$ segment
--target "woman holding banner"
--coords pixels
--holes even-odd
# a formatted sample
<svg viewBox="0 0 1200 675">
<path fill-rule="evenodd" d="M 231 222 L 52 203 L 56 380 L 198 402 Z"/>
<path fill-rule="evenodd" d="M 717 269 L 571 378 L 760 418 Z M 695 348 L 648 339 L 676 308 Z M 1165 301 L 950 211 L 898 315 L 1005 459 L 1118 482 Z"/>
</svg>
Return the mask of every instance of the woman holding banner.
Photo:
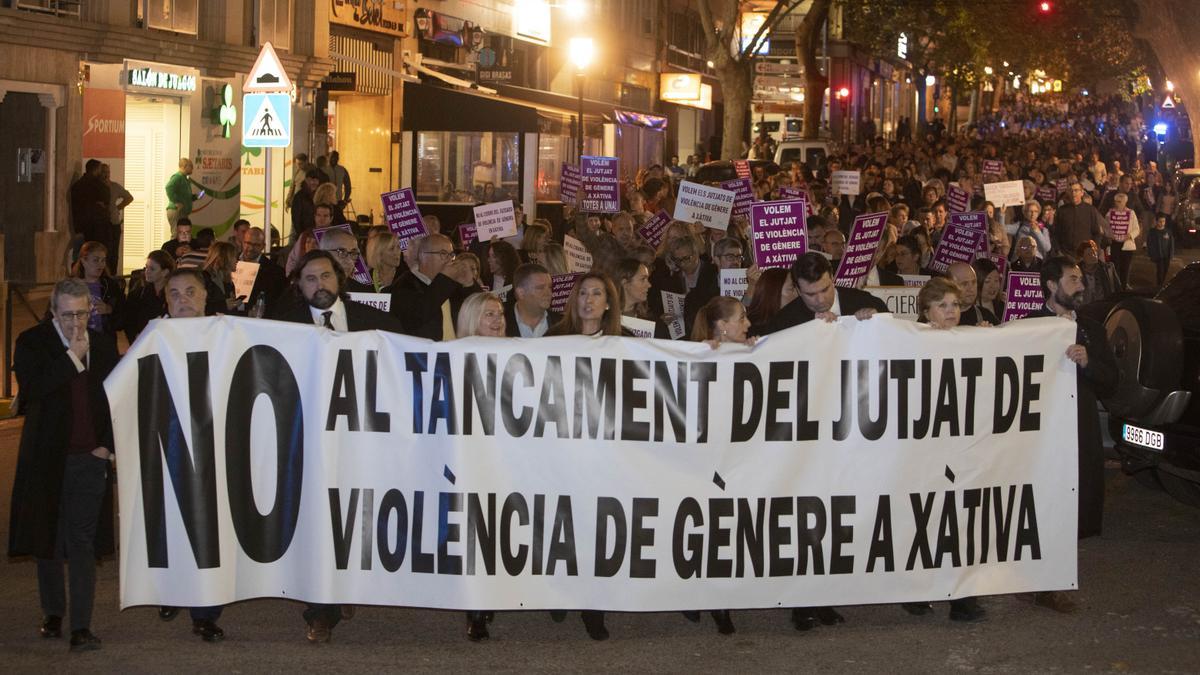
<svg viewBox="0 0 1200 675">
<path fill-rule="evenodd" d="M 763 270 L 752 290 L 747 311 L 747 315 L 751 323 L 751 335 L 763 335 L 766 324 L 779 310 L 799 296 L 787 269 L 779 268 Z"/>
<path fill-rule="evenodd" d="M 935 277 L 924 285 L 918 295 L 919 322 L 926 323 L 932 330 L 947 330 L 958 326 L 961 314 L 959 303 L 960 289 L 954 281 L 943 277 Z M 952 621 L 975 622 L 983 620 L 987 614 L 975 597 L 967 597 L 950 601 L 950 610 L 949 617 Z M 904 610 L 913 615 L 918 616 L 929 614 L 933 611 L 931 602 L 909 602 L 901 605 Z"/>
</svg>

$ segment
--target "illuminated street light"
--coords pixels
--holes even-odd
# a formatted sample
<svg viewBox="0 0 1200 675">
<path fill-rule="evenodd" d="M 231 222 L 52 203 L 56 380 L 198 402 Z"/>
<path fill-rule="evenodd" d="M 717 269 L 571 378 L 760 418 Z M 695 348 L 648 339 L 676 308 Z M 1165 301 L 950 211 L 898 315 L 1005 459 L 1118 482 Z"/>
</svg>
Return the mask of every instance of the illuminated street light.
<svg viewBox="0 0 1200 675">
<path fill-rule="evenodd" d="M 1170 80 L 1166 80 L 1165 85 L 1168 92 L 1174 92 L 1175 88 L 1175 85 Z"/>
<path fill-rule="evenodd" d="M 936 83 L 936 77 L 931 74 L 926 76 L 925 81 L 926 86 L 934 86 Z"/>
<path fill-rule="evenodd" d="M 595 44 L 593 39 L 589 37 L 576 37 L 570 39 L 568 48 L 569 58 L 579 71 L 583 71 L 589 66 L 593 59 L 595 54 Z"/>
<path fill-rule="evenodd" d="M 983 70 L 984 70 L 985 75 L 991 76 L 994 72 L 992 67 L 990 66 L 985 66 Z"/>
</svg>

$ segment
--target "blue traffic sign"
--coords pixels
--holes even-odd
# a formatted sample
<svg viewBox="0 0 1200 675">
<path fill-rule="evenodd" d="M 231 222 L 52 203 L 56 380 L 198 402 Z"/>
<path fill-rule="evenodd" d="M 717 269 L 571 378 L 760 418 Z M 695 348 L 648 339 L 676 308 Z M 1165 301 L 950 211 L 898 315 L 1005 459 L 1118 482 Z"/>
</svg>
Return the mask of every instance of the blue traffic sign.
<svg viewBox="0 0 1200 675">
<path fill-rule="evenodd" d="M 271 94 L 245 94 L 243 98 L 243 134 L 242 145 L 246 147 L 286 147 L 291 144 L 292 126 L 291 96 L 285 92 Z"/>
</svg>

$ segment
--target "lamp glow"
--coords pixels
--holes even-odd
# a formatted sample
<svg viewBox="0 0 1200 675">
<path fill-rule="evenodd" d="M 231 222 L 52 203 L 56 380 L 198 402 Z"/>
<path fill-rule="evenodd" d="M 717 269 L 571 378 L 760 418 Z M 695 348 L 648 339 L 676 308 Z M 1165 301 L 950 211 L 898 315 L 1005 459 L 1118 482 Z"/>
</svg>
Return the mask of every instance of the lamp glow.
<svg viewBox="0 0 1200 675">
<path fill-rule="evenodd" d="M 593 59 L 595 54 L 595 44 L 592 38 L 584 37 L 576 37 L 570 39 L 568 49 L 570 59 L 579 71 L 585 70 L 589 66 Z"/>
</svg>

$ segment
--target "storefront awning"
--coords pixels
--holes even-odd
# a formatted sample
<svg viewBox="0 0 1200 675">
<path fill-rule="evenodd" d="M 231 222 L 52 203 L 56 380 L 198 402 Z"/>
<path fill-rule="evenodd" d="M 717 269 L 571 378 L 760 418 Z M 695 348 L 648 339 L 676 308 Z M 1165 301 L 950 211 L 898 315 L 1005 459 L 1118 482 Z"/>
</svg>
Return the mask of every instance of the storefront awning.
<svg viewBox="0 0 1200 675">
<path fill-rule="evenodd" d="M 482 131 L 534 133 L 570 124 L 573 113 L 565 109 L 498 96 L 425 84 L 405 84 L 404 91 L 403 130 L 408 131 L 434 130 L 441 131 Z"/>
</svg>

